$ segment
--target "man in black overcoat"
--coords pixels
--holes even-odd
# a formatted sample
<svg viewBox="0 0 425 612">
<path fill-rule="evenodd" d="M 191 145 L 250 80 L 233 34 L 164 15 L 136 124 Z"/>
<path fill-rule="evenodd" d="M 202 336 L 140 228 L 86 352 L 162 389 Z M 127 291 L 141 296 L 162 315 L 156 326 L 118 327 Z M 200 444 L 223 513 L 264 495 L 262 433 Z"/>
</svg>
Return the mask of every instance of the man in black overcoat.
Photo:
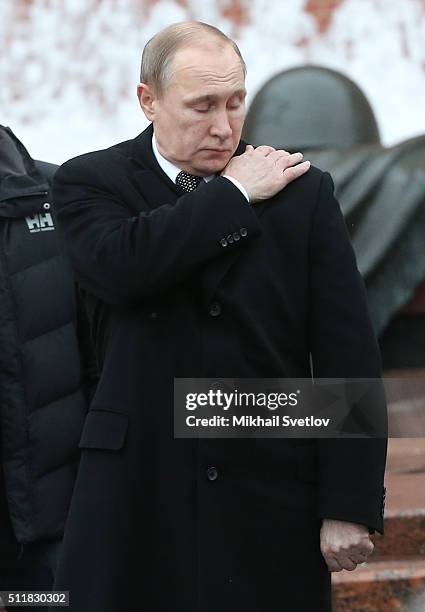
<svg viewBox="0 0 425 612">
<path fill-rule="evenodd" d="M 82 456 L 55 587 L 69 590 L 72 612 L 154 611 L 159 612 L 325 612 L 330 610 L 330 571 L 353 570 L 373 549 L 369 533 L 383 530 L 383 478 L 387 443 L 382 439 L 175 439 L 173 428 L 173 378 L 303 378 L 314 377 L 379 378 L 380 360 L 367 309 L 364 289 L 330 177 L 296 155 L 264 146 L 256 148 L 239 141 L 245 114 L 245 66 L 236 45 L 215 28 L 195 22 L 175 24 L 155 36 L 145 47 L 138 93 L 140 104 L 151 125 L 138 137 L 105 150 L 83 155 L 64 164 L 56 175 L 54 193 L 57 215 L 67 235 L 69 252 L 88 311 L 101 377 L 81 438 Z"/>
</svg>

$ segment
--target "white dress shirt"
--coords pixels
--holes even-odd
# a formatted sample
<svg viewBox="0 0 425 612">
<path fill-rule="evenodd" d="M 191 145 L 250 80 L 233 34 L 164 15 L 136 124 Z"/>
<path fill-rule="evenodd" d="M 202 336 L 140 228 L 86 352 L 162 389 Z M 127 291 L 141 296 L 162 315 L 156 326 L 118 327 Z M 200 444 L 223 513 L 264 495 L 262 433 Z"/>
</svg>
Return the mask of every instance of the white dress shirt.
<svg viewBox="0 0 425 612">
<path fill-rule="evenodd" d="M 181 169 L 176 166 L 168 160 L 162 156 L 158 149 L 155 137 L 153 133 L 152 142 L 152 146 L 153 152 L 157 161 L 161 168 L 164 172 L 171 180 L 175 184 L 177 176 L 180 173 Z M 249 203 L 249 198 L 248 194 L 246 190 L 240 182 L 236 179 L 232 177 L 225 175 L 221 175 L 225 178 L 231 181 L 242 193 L 245 197 Z M 211 181 L 217 175 L 212 175 L 202 177 L 205 182 Z"/>
</svg>

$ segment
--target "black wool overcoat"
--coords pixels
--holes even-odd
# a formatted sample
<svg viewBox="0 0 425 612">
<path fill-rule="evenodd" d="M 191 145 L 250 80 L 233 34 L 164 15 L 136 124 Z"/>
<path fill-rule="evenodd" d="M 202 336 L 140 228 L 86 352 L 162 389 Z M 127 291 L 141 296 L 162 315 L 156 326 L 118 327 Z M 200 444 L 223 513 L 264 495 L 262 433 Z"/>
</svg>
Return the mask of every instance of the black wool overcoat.
<svg viewBox="0 0 425 612">
<path fill-rule="evenodd" d="M 67 236 L 69 252 L 88 311 L 101 374 L 99 386 L 87 418 L 81 441 L 82 456 L 55 587 L 70 590 L 71 612 L 108 612 L 139 610 L 150 612 L 324 612 L 330 609 L 330 578 L 319 549 L 319 531 L 322 517 L 358 522 L 382 532 L 382 498 L 386 444 L 384 440 L 355 440 L 173 439 L 173 377 L 310 377 L 310 353 L 316 377 L 375 377 L 380 375 L 379 354 L 368 315 L 364 290 L 330 176 L 314 168 L 270 200 L 251 206 L 233 184 L 222 176 L 186 195 L 163 174 L 151 151 L 152 126 L 136 139 L 68 161 L 56 174 L 54 193 L 57 216 Z"/>
</svg>

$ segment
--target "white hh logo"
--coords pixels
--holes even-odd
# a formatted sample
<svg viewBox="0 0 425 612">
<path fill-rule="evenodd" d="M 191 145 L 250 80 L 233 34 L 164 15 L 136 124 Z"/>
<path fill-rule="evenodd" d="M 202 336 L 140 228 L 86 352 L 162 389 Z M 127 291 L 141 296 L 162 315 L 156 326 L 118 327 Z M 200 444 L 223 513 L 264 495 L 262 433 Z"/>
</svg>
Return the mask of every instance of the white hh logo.
<svg viewBox="0 0 425 612">
<path fill-rule="evenodd" d="M 42 213 L 36 214 L 30 217 L 29 216 L 25 218 L 28 227 L 31 233 L 36 233 L 36 232 L 53 230 L 55 229 L 53 220 L 51 214 L 47 212 L 48 213 Z"/>
</svg>

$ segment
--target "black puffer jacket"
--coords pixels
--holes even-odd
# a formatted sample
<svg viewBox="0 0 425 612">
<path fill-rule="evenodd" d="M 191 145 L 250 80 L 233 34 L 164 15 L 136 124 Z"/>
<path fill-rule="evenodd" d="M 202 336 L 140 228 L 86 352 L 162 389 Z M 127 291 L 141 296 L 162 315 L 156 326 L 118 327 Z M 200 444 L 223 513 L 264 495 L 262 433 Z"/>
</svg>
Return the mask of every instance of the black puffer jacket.
<svg viewBox="0 0 425 612">
<path fill-rule="evenodd" d="M 82 369 L 76 331 L 77 327 L 74 288 L 71 271 L 61 253 L 59 232 L 52 211 L 48 175 L 56 167 L 33 161 L 24 147 L 8 128 L 0 127 L 0 416 L 2 465 L 3 476 L 0 493 L 3 497 L 3 509 L 7 507 L 16 540 L 22 544 L 48 538 L 61 537 L 73 488 L 78 458 L 78 443 L 87 408 L 87 399 L 84 390 Z"/>
</svg>

